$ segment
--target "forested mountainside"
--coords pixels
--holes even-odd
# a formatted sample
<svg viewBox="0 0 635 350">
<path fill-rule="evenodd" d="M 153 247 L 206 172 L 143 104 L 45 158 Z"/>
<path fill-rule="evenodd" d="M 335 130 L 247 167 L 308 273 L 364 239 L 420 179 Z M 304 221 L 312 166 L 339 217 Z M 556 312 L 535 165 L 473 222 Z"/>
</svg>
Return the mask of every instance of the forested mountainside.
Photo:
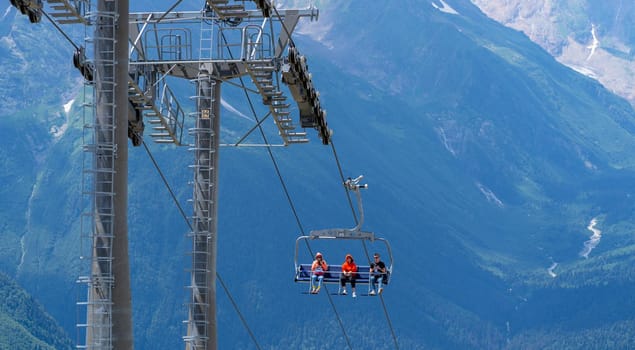
<svg viewBox="0 0 635 350">
<path fill-rule="evenodd" d="M 33 349 L 50 350 L 73 349 L 73 342 L 51 316 L 45 312 L 41 305 L 4 273 L 0 273 L 0 317 L 0 349 Z"/>
<path fill-rule="evenodd" d="M 469 0 L 402 1 L 398 3 L 321 1 L 319 21 L 301 23 L 294 37 L 297 48 L 305 55 L 333 132 L 333 146 L 322 147 L 313 129 L 308 130 L 311 144 L 272 148 L 222 148 L 220 152 L 218 271 L 223 283 L 218 285 L 219 348 L 347 348 L 402 349 L 634 348 L 632 292 L 635 286 L 633 202 L 635 187 L 635 112 L 629 103 L 592 79 L 563 65 L 524 35 L 489 19 Z M 51 25 L 32 25 L 10 5 L 0 21 L 4 95 L 12 94 L 12 106 L 0 120 L 0 181 L 0 210 L 3 232 L 0 267 L 38 300 L 69 334 L 75 334 L 75 305 L 85 291 L 75 280 L 84 273 L 79 261 L 82 202 L 82 140 L 85 96 L 80 74 L 71 68 L 71 50 Z M 185 331 L 190 241 L 188 226 L 172 197 L 190 214 L 192 153 L 185 148 L 148 143 L 148 150 L 130 147 L 128 210 L 135 341 L 135 349 L 181 348 Z M 356 298 L 328 294 L 308 295 L 306 285 L 293 284 L 295 238 L 311 230 L 355 226 L 339 169 L 345 177 L 363 175 L 370 188 L 363 191 L 364 228 L 389 240 L 395 260 L 391 282 L 381 298 L 362 295 Z M 223 83 L 222 140 L 235 140 L 255 118 L 243 91 Z M 379 245 L 336 241 L 310 245 L 335 267 L 351 252 L 362 265 L 366 252 L 384 249 Z M 185 102 L 194 94 L 190 82 L 182 82 L 178 90 Z M 197 10 L 201 4 L 187 0 L 174 10 Z M 312 260 L 306 247 L 299 247 L 299 261 Z M 172 1 L 153 2 L 153 8 L 170 8 Z M 83 40 L 81 29 L 72 38 Z"/>
</svg>

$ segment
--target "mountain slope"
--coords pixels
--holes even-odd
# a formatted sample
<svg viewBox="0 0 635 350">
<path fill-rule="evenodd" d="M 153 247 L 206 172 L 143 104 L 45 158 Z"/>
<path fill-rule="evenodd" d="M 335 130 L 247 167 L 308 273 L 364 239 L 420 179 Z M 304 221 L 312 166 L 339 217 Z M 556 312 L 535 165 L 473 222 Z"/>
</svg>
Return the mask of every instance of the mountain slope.
<svg viewBox="0 0 635 350">
<path fill-rule="evenodd" d="M 629 29 L 633 24 L 632 18 L 635 11 L 635 5 L 627 1 L 600 2 L 588 1 L 486 1 L 476 0 L 472 1 L 489 16 L 502 23 L 523 32 L 564 64 L 598 80 L 608 88 L 627 99 L 633 104 L 634 99 L 632 78 L 635 72 L 635 64 L 632 53 L 635 42 L 633 35 Z"/>
<path fill-rule="evenodd" d="M 594 348 L 600 342 L 634 346 L 629 330 L 634 282 L 632 222 L 634 115 L 631 106 L 593 80 L 563 66 L 521 34 L 491 21 L 468 1 L 403 1 L 398 4 L 321 2 L 320 22 L 303 24 L 295 38 L 301 53 L 305 54 L 334 133 L 333 141 L 344 177 L 363 174 L 370 187 L 363 192 L 365 228 L 389 239 L 395 256 L 395 272 L 383 298 L 400 348 L 424 349 L 540 348 L 548 338 L 572 348 Z M 295 237 L 314 229 L 355 226 L 331 147 L 321 146 L 311 129 L 312 143 L 271 150 L 294 206 L 292 210 L 266 149 L 221 148 L 218 270 L 223 282 L 217 285 L 220 348 L 256 348 L 232 306 L 235 301 L 262 347 L 278 348 L 345 347 L 351 338 L 354 348 L 394 349 L 394 341 L 378 298 L 364 297 L 310 296 L 292 282 Z M 5 155 L 14 165 L 4 179 L 14 185 L 15 201 L 2 204 L 13 211 L 15 239 L 2 252 L 2 261 L 71 333 L 75 319 L 66 310 L 74 307 L 75 298 L 61 298 L 59 294 L 73 295 L 73 281 L 81 273 L 77 265 L 81 153 L 81 123 L 79 108 L 68 113 L 68 127 L 58 140 L 34 114 L 32 127 L 21 129 L 22 120 L 6 118 L 1 130 L 21 130 L 23 137 L 1 141 Z M 143 148 L 130 148 L 129 219 L 136 349 L 179 348 L 184 330 L 188 257 L 187 226 Z M 185 212 L 189 212 L 191 154 L 184 148 L 149 146 Z M 332 266 L 338 266 L 347 251 L 364 264 L 365 252 L 383 249 L 376 243 L 366 247 L 356 242 L 314 243 L 310 248 L 321 251 Z M 225 102 L 250 117 L 250 107 L 228 83 L 223 90 Z M 241 117 L 223 108 L 223 136 L 240 133 Z M 44 147 L 36 164 L 18 161 L 31 147 L 23 139 L 38 139 Z M 594 217 L 602 236 L 585 257 L 580 254 L 592 233 L 587 227 Z M 311 260 L 305 247 L 300 247 L 299 260 Z M 65 206 L 51 205 L 51 200 L 63 197 Z M 21 185 L 18 174 L 30 174 Z"/>
<path fill-rule="evenodd" d="M 35 300 L 20 288 L 17 284 L 4 274 L 0 273 L 0 307 L 0 348 L 7 349 L 69 349 L 73 348 L 72 342 L 63 331 Z"/>
</svg>

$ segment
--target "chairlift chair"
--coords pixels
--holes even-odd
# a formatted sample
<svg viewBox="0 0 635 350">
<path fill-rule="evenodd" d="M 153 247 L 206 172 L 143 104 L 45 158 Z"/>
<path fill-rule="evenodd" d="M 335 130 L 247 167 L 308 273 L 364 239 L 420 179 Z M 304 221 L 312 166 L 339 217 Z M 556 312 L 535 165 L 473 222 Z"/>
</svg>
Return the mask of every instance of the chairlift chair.
<svg viewBox="0 0 635 350">
<path fill-rule="evenodd" d="M 388 260 L 383 262 L 386 264 L 387 272 L 386 285 L 392 275 L 393 269 L 393 255 L 390 245 L 386 239 L 377 237 L 374 233 L 362 231 L 361 228 L 364 218 L 360 189 L 369 187 L 365 184 L 360 186 L 359 182 L 363 177 L 362 175 L 355 179 L 348 179 L 344 184 L 348 189 L 354 191 L 356 195 L 360 217 L 359 223 L 353 229 L 345 229 L 339 228 L 318 230 L 310 231 L 309 235 L 300 236 L 296 239 L 294 259 L 295 273 L 294 282 L 299 283 L 310 283 L 312 276 L 311 266 L 313 262 L 305 263 L 298 263 L 299 243 L 304 240 L 308 247 L 308 242 L 312 240 L 364 240 L 373 243 L 377 241 L 385 244 Z M 370 265 L 358 265 L 358 269 L 356 281 L 357 284 L 367 284 L 370 292 Z M 323 283 L 331 284 L 335 283 L 340 284 L 341 270 L 334 270 L 330 269 L 324 273 Z"/>
</svg>

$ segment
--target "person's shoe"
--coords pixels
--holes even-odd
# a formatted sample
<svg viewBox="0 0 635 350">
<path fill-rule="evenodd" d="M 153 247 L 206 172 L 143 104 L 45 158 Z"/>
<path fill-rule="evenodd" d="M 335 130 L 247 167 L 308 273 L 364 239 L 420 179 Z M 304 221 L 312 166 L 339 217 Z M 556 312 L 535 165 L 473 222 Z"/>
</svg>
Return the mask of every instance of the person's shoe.
<svg viewBox="0 0 635 350">
<path fill-rule="evenodd" d="M 374 296 L 375 295 L 375 291 L 373 290 L 371 290 L 369 294 L 369 295 Z"/>
<path fill-rule="evenodd" d="M 379 288 L 378 293 L 378 294 L 382 294 L 383 290 L 383 288 Z"/>
<path fill-rule="evenodd" d="M 311 294 L 315 294 L 316 292 L 316 288 L 314 287 L 312 287 L 310 292 Z"/>
<path fill-rule="evenodd" d="M 319 286 L 315 288 L 315 290 L 314 294 L 318 294 L 321 286 Z"/>
<path fill-rule="evenodd" d="M 356 294 L 354 291 L 352 294 L 353 299 L 354 298 L 356 298 Z"/>
<path fill-rule="evenodd" d="M 345 288 L 341 293 L 343 295 L 347 295 L 347 292 Z"/>
</svg>

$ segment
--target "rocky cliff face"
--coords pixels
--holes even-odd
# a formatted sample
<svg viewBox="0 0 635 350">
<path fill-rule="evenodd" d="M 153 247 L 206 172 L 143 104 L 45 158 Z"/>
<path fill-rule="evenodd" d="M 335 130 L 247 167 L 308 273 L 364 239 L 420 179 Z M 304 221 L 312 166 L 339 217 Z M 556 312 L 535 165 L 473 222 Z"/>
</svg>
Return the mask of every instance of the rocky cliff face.
<svg viewBox="0 0 635 350">
<path fill-rule="evenodd" d="M 523 32 L 533 41 L 540 45 L 562 63 L 586 75 L 596 79 L 609 89 L 628 100 L 635 106 L 635 91 L 634 87 L 635 63 L 633 59 L 633 50 L 635 42 L 633 33 L 628 29 L 632 27 L 635 11 L 635 4 L 624 0 L 607 2 L 559 0 L 471 0 L 488 16 L 505 25 Z"/>
</svg>

